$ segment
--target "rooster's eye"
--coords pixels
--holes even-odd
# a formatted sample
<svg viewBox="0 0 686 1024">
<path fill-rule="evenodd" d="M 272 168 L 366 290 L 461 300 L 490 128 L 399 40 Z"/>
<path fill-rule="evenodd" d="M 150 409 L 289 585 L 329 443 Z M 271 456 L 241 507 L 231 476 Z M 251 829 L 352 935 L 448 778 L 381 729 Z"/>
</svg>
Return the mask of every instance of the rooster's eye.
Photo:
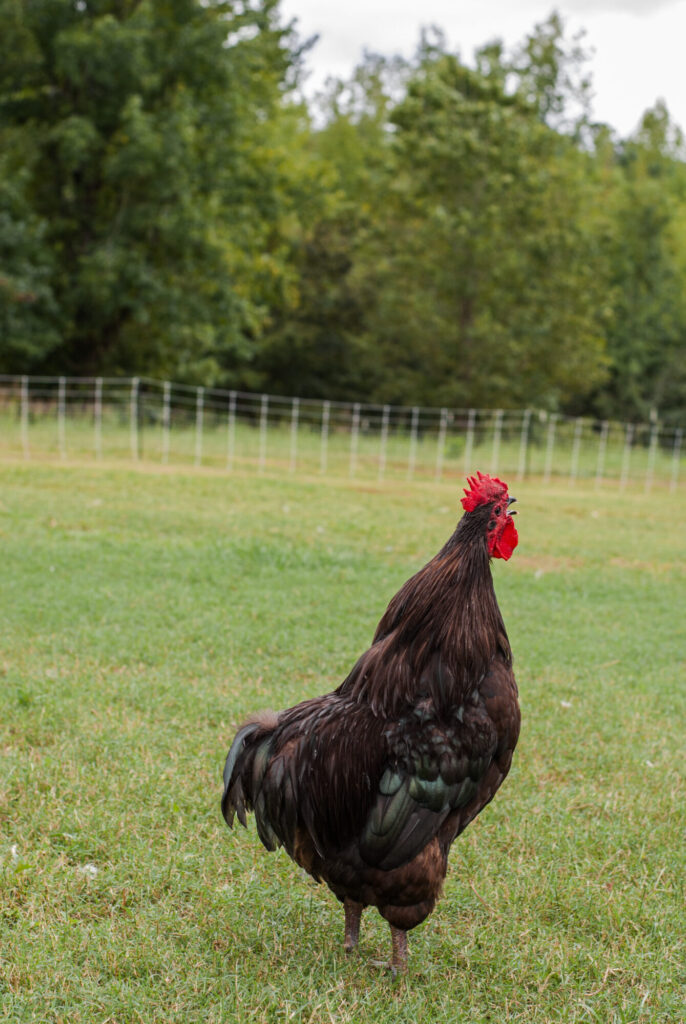
<svg viewBox="0 0 686 1024">
<path fill-rule="evenodd" d="M 496 516 L 500 515 L 500 514 L 502 510 L 500 506 L 499 506 L 494 509 L 494 513 Z"/>
</svg>

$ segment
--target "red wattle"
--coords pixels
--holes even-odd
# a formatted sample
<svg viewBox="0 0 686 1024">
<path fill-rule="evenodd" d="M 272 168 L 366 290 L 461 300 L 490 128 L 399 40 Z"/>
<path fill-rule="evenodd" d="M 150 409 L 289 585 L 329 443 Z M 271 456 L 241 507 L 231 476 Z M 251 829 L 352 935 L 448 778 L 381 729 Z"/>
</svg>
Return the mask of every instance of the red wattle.
<svg viewBox="0 0 686 1024">
<path fill-rule="evenodd" d="M 518 543 L 518 534 L 511 516 L 508 516 L 506 523 L 502 531 L 495 541 L 492 552 L 493 557 L 509 560 L 514 550 Z"/>
</svg>

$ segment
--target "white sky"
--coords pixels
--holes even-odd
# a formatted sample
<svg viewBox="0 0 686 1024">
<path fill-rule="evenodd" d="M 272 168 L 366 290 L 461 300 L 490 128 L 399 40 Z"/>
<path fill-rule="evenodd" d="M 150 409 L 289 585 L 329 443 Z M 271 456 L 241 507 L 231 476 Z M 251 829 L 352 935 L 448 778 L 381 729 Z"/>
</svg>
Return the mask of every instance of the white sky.
<svg viewBox="0 0 686 1024">
<path fill-rule="evenodd" d="M 568 37 L 580 28 L 586 28 L 585 49 L 594 51 L 591 60 L 594 94 L 593 114 L 597 120 L 609 123 L 624 137 L 634 130 L 643 112 L 660 98 L 665 100 L 673 119 L 686 131 L 686 0 L 563 0 L 556 4 L 552 0 L 347 0 L 282 0 L 281 9 L 285 20 L 296 19 L 301 38 L 319 34 L 319 40 L 305 62 L 311 73 L 305 90 L 309 94 L 329 76 L 346 77 L 361 58 L 364 48 L 389 56 L 397 52 L 409 57 L 415 50 L 421 26 L 437 25 L 445 31 L 450 47 L 471 64 L 474 48 L 499 36 L 508 47 L 520 41 L 555 8 L 564 16 Z"/>
</svg>

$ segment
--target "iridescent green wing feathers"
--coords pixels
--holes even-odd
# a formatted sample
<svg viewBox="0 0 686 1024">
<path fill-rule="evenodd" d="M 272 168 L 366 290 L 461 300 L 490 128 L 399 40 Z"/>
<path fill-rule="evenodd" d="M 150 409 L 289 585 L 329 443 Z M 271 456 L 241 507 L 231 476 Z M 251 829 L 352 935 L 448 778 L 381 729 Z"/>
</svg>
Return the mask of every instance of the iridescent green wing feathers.
<svg viewBox="0 0 686 1024">
<path fill-rule="evenodd" d="M 366 862 L 385 871 L 411 861 L 437 833 L 448 816 L 469 803 L 477 793 L 478 785 L 492 760 L 495 738 L 478 709 L 472 707 L 467 713 L 471 726 L 475 718 L 480 719 L 478 729 L 466 728 L 463 722 L 464 710 L 460 708 L 452 721 L 440 723 L 430 718 L 430 709 L 425 703 L 386 729 L 390 763 L 381 777 L 376 798 L 368 815 L 360 842 L 360 854 Z"/>
</svg>

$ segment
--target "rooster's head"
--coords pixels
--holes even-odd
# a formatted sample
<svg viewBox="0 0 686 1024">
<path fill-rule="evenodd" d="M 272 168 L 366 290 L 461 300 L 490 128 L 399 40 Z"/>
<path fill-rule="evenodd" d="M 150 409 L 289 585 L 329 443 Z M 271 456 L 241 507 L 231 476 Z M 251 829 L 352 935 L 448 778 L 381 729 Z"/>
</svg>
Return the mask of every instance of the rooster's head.
<svg viewBox="0 0 686 1024">
<path fill-rule="evenodd" d="M 468 477 L 469 488 L 465 488 L 465 497 L 460 500 L 467 513 L 479 512 L 484 518 L 489 555 L 496 558 L 509 559 L 518 543 L 518 535 L 512 517 L 516 513 L 508 508 L 516 499 L 509 496 L 507 484 L 497 478 L 477 472 L 476 476 Z"/>
</svg>

